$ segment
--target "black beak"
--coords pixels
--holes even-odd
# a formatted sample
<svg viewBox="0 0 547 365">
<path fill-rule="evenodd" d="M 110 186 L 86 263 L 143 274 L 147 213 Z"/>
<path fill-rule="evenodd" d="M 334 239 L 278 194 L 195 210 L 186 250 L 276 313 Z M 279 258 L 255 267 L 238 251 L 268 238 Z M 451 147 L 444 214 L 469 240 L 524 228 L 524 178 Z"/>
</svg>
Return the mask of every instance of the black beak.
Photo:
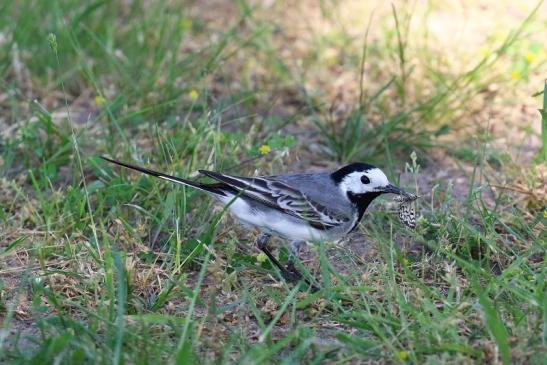
<svg viewBox="0 0 547 365">
<path fill-rule="evenodd" d="M 389 184 L 384 187 L 380 188 L 380 191 L 383 193 L 391 193 L 399 195 L 406 195 L 406 192 L 392 184 Z"/>
</svg>

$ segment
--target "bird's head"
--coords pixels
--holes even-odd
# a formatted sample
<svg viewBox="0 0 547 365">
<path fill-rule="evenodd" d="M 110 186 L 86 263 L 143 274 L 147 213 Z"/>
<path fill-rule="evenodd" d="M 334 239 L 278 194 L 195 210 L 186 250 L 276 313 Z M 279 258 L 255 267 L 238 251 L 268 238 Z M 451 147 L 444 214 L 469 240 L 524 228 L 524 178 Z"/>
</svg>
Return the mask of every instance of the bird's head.
<svg viewBox="0 0 547 365">
<path fill-rule="evenodd" d="M 402 195 L 406 194 L 403 190 L 390 183 L 383 171 L 376 167 L 365 163 L 353 163 L 343 167 L 331 174 L 331 177 L 344 194 L 354 203 L 364 200 L 370 201 L 380 195 L 386 193 L 390 193 Z"/>
</svg>

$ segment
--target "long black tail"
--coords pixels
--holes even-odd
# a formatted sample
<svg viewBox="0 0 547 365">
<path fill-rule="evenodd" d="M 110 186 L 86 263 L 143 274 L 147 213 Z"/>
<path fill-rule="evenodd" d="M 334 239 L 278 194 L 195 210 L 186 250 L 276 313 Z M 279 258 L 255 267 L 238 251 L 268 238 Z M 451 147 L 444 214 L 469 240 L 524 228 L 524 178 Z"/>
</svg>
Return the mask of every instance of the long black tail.
<svg viewBox="0 0 547 365">
<path fill-rule="evenodd" d="M 220 195 L 225 195 L 221 188 L 222 188 L 221 184 L 204 184 L 181 178 L 162 173 L 156 171 L 141 167 L 118 161 L 103 156 L 99 156 L 103 159 L 109 162 L 131 169 L 165 180 L 180 184 L 186 185 L 206 192 L 215 194 Z"/>
</svg>

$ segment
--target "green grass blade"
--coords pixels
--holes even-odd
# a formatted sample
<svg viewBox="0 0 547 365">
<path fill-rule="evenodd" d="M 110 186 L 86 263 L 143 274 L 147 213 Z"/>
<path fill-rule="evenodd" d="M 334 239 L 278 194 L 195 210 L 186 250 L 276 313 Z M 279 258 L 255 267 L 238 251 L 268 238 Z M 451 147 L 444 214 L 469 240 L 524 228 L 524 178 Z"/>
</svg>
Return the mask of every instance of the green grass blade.
<svg viewBox="0 0 547 365">
<path fill-rule="evenodd" d="M 500 352 L 501 358 L 504 364 L 505 365 L 511 364 L 511 359 L 509 346 L 507 329 L 505 327 L 498 312 L 488 297 L 484 290 L 479 287 L 476 287 L 476 291 L 479 297 L 479 303 L 480 303 L 485 315 L 486 324 L 496 343 Z"/>
<path fill-rule="evenodd" d="M 119 252 L 114 250 L 114 262 L 117 273 L 117 298 L 116 323 L 115 346 L 113 356 L 113 364 L 122 364 L 122 347 L 124 338 L 125 328 L 124 324 L 126 320 L 124 320 L 126 300 L 126 278 L 124 266 Z"/>
<path fill-rule="evenodd" d="M 547 162 L 547 81 L 546 81 L 544 86 L 543 95 L 543 108 L 539 109 L 540 115 L 541 113 L 542 125 L 542 129 L 541 133 L 542 137 L 542 152 L 543 163 Z"/>
</svg>

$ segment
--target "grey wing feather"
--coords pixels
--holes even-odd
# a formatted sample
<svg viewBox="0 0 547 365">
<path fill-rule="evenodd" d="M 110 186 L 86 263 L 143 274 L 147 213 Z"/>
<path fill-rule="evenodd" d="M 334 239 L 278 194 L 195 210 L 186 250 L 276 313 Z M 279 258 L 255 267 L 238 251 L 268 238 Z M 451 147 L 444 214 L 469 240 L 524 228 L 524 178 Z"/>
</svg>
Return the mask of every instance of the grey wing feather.
<svg viewBox="0 0 547 365">
<path fill-rule="evenodd" d="M 350 218 L 346 216 L 328 209 L 327 207 L 313 200 L 306 194 L 292 187 L 286 183 L 278 180 L 274 177 L 270 178 L 266 177 L 257 177 L 251 178 L 228 175 L 210 171 L 201 170 L 199 171 L 205 175 L 227 184 L 239 191 L 242 195 L 261 202 L 273 208 L 306 221 L 313 227 L 321 229 L 328 229 L 348 222 Z"/>
</svg>

